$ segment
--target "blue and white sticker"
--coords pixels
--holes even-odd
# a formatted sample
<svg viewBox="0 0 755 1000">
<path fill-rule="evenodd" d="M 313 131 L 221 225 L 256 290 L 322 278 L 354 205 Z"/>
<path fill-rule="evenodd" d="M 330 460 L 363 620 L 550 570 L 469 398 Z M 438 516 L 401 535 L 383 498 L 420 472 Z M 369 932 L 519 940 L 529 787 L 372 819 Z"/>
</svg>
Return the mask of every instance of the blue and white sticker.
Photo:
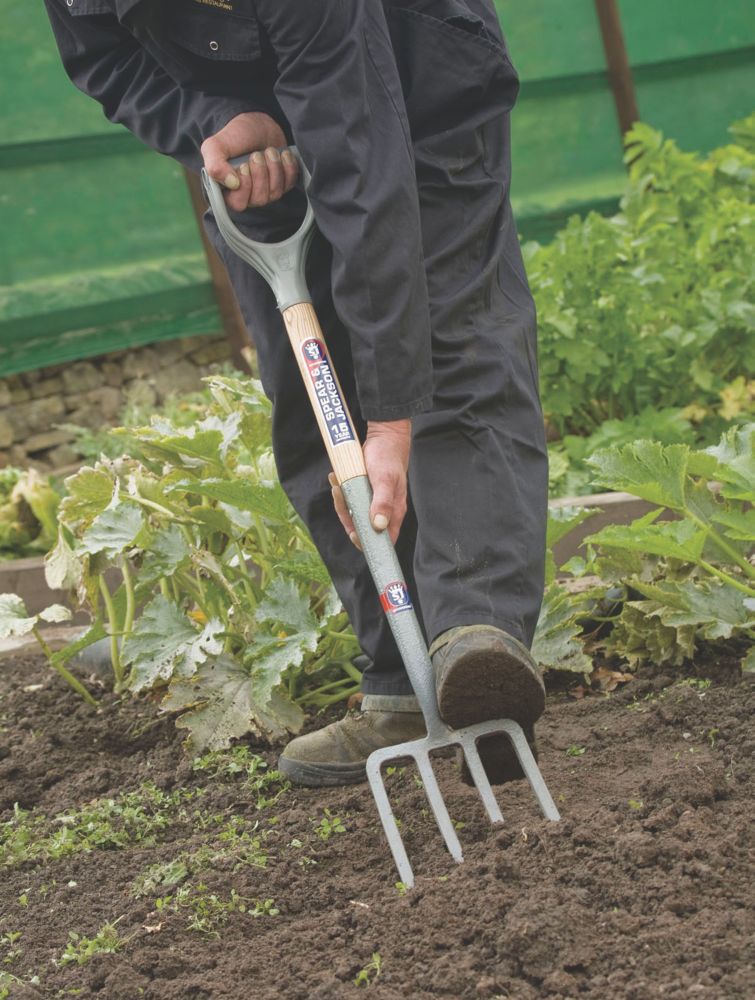
<svg viewBox="0 0 755 1000">
<path fill-rule="evenodd" d="M 324 343 L 316 338 L 310 338 L 301 343 L 301 349 L 315 392 L 319 408 L 325 420 L 332 444 L 337 445 L 356 440 L 350 421 L 340 395 L 339 390 Z"/>
<path fill-rule="evenodd" d="M 380 596 L 381 604 L 385 612 L 391 614 L 400 612 L 413 610 L 413 606 L 406 585 L 403 581 L 394 581 L 385 587 Z"/>
</svg>

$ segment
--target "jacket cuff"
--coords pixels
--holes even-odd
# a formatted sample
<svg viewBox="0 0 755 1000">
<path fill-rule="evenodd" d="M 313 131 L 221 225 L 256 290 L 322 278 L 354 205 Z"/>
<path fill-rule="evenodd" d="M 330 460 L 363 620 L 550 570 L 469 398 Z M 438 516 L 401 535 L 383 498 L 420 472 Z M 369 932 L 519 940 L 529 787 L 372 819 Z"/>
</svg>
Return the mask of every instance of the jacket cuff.
<svg viewBox="0 0 755 1000">
<path fill-rule="evenodd" d="M 433 398 L 432 393 L 407 402 L 388 406 L 379 405 L 373 406 L 360 405 L 363 418 L 368 421 L 394 421 L 410 418 L 421 413 L 429 411 L 432 407 Z"/>
</svg>

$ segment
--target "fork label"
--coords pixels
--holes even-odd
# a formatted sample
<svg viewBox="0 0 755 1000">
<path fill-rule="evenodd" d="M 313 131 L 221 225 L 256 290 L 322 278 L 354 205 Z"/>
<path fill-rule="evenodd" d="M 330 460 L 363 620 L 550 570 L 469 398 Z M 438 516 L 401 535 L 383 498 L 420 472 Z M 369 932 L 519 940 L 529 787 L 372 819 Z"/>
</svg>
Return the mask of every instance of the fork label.
<svg viewBox="0 0 755 1000">
<path fill-rule="evenodd" d="M 356 440 L 347 412 L 341 398 L 340 393 L 324 343 L 316 338 L 309 338 L 301 344 L 301 351 L 312 383 L 319 408 L 323 416 L 332 444 L 337 445 Z"/>
<path fill-rule="evenodd" d="M 387 585 L 380 595 L 380 600 L 384 611 L 391 614 L 409 610 L 410 612 L 413 608 L 406 585 L 403 581 L 396 581 Z"/>
</svg>

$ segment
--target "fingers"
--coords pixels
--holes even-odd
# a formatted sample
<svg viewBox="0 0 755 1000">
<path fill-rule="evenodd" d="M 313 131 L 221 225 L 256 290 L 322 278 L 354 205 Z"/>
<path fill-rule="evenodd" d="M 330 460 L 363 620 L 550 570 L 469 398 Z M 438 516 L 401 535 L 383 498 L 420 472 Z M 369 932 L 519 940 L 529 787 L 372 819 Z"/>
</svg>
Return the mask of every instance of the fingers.
<svg viewBox="0 0 755 1000">
<path fill-rule="evenodd" d="M 222 156 L 213 159 L 211 154 L 206 155 L 205 164 L 208 173 L 226 189 L 225 200 L 231 210 L 240 212 L 249 207 L 262 207 L 280 199 L 295 185 L 298 175 L 298 164 L 293 154 L 287 149 L 281 153 L 276 147 L 269 147 L 263 151 L 256 151 L 250 155 L 248 162 L 235 168 Z"/>
</svg>

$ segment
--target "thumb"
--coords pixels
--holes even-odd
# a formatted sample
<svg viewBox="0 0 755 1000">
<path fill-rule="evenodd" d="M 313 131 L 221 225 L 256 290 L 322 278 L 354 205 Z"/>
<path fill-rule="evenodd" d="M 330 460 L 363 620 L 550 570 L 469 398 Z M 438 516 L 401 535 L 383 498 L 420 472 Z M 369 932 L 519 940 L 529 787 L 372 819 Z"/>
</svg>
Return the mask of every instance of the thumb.
<svg viewBox="0 0 755 1000">
<path fill-rule="evenodd" d="M 208 174 L 221 185 L 232 191 L 236 190 L 242 185 L 237 173 L 228 161 L 226 154 L 219 143 L 215 141 L 209 140 L 202 144 L 202 153 L 204 166 Z"/>
<path fill-rule="evenodd" d="M 381 476 L 373 484 L 373 497 L 370 509 L 370 520 L 375 530 L 382 531 L 387 528 L 392 518 L 396 485 L 395 481 L 390 476 Z"/>
</svg>

